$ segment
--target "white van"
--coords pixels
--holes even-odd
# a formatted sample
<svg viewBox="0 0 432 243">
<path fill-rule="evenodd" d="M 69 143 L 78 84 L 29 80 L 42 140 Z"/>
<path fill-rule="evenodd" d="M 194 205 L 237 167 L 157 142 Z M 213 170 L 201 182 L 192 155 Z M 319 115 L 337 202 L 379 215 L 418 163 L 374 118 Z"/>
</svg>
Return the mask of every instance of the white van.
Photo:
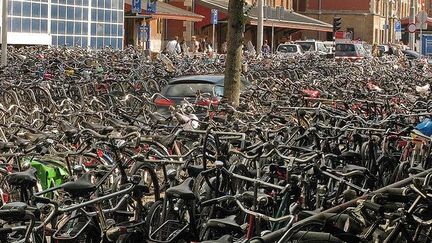
<svg viewBox="0 0 432 243">
<path fill-rule="evenodd" d="M 297 40 L 299 41 L 295 41 L 295 43 L 300 45 L 305 52 L 316 52 L 321 55 L 325 55 L 330 53 L 330 50 L 328 49 L 327 48 L 322 41 L 310 40 Z"/>
</svg>

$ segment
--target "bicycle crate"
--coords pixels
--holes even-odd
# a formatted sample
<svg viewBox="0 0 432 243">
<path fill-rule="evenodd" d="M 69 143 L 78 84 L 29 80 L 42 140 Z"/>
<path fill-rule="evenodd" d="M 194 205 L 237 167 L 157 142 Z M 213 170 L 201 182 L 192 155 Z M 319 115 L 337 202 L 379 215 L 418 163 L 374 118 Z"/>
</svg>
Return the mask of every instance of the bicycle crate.
<svg viewBox="0 0 432 243">
<path fill-rule="evenodd" d="M 188 224 L 184 223 L 181 223 L 175 220 L 168 220 L 164 223 L 152 233 L 151 233 L 150 237 L 149 237 L 151 241 L 163 243 L 167 243 L 174 242 L 180 234 L 181 234 L 188 228 Z"/>
</svg>

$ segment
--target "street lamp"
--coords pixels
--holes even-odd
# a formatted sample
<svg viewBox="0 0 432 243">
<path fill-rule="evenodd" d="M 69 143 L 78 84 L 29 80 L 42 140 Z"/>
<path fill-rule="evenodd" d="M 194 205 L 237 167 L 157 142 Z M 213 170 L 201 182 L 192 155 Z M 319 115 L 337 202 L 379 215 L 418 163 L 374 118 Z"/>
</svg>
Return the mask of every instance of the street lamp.
<svg viewBox="0 0 432 243">
<path fill-rule="evenodd" d="M 8 0 L 2 0 L 2 24 L 1 28 L 2 28 L 1 32 L 2 36 L 2 47 L 1 62 L 2 66 L 8 65 L 7 64 L 7 34 L 8 10 Z"/>
</svg>

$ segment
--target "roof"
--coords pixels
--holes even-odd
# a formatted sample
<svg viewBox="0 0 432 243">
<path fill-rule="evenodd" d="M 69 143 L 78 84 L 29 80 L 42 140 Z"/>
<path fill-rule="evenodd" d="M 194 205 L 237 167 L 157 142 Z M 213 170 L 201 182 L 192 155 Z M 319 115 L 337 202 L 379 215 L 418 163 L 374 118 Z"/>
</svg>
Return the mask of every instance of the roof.
<svg viewBox="0 0 432 243">
<path fill-rule="evenodd" d="M 214 84 L 223 85 L 224 79 L 224 75 L 191 75 L 187 76 L 184 76 L 176 78 L 173 79 L 169 81 L 169 84 L 182 83 L 185 81 L 200 82 L 202 82 Z"/>
<path fill-rule="evenodd" d="M 125 13 L 125 18 L 144 18 L 148 17 L 158 19 L 163 19 L 182 20 L 186 21 L 199 22 L 205 17 L 194 13 L 174 6 L 164 2 L 158 1 L 157 4 L 156 13 L 146 13 L 146 9 L 142 9 L 141 14 L 131 15 L 131 10 L 132 8 L 130 4 L 131 0 L 126 0 L 124 5 Z"/>
<path fill-rule="evenodd" d="M 264 26 L 271 26 L 285 28 L 297 29 L 306 30 L 325 31 L 329 32 L 333 31 L 332 25 L 315 19 L 295 12 L 291 10 L 287 10 L 285 9 L 280 20 L 276 18 L 264 18 Z M 223 12 L 228 12 L 228 0 L 197 0 L 197 4 L 198 3 L 209 8 L 213 8 Z M 257 7 L 252 7 L 252 8 L 248 16 L 250 25 L 257 25 L 258 20 Z M 277 8 L 271 8 L 269 14 L 271 16 L 276 16 Z"/>
</svg>

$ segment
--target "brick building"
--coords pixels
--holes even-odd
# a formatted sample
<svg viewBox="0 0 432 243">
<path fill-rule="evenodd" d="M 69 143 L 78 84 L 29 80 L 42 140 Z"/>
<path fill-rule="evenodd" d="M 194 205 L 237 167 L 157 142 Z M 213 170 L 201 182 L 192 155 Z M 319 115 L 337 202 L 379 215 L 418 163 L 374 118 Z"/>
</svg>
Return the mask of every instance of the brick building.
<svg viewBox="0 0 432 243">
<path fill-rule="evenodd" d="M 395 40 L 394 31 L 394 21 L 398 19 L 403 19 L 408 18 L 411 5 L 411 0 L 346 0 L 342 1 L 338 0 L 294 0 L 293 4 L 294 10 L 309 16 L 328 23 L 332 23 L 333 17 L 338 16 L 342 18 L 342 31 L 352 31 L 354 35 L 354 39 L 360 39 L 372 43 L 383 43 Z M 327 40 L 331 39 L 331 34 L 324 35 L 315 31 L 302 31 L 302 38 L 314 38 L 323 40 Z M 421 10 L 422 1 L 431 2 L 431 0 L 416 0 L 416 11 Z M 407 39 L 406 34 L 403 34 L 403 40 Z M 385 27 L 388 22 L 388 28 Z"/>
</svg>

